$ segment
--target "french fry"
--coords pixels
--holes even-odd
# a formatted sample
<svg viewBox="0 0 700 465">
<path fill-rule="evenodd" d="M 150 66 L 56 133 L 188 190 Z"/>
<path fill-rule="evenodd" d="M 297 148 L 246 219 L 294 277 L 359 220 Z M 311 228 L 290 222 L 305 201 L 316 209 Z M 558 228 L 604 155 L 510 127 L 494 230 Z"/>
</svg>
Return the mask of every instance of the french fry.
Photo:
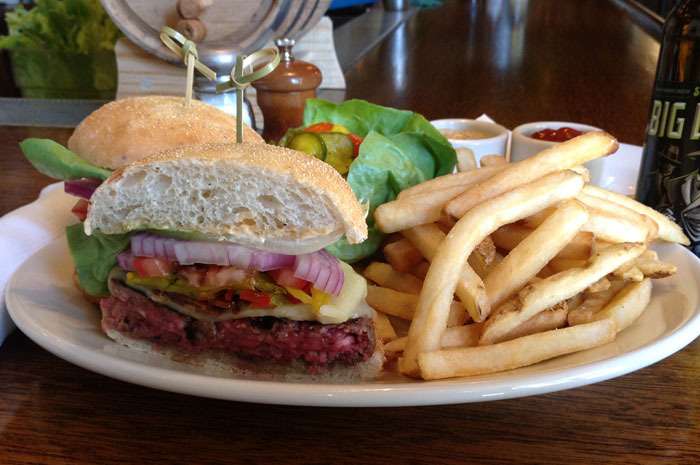
<svg viewBox="0 0 700 465">
<path fill-rule="evenodd" d="M 536 276 L 539 278 L 544 279 L 554 274 L 556 274 L 555 273 L 551 267 L 547 264 L 538 272 Z"/>
<path fill-rule="evenodd" d="M 543 223 L 545 219 L 553 213 L 556 207 L 550 207 L 534 213 L 523 220 L 522 224 L 527 227 L 533 229 L 537 227 Z"/>
<path fill-rule="evenodd" d="M 638 257 L 635 261 L 635 265 L 645 277 L 659 279 L 674 275 L 677 271 L 677 267 L 674 265 L 660 261 L 654 258 Z"/>
<path fill-rule="evenodd" d="M 446 349 L 419 353 L 417 357 L 421 376 L 427 380 L 492 373 L 530 365 L 544 360 L 606 344 L 614 339 L 616 326 L 614 321 L 609 318 L 592 323 L 538 333 L 496 344 L 484 346 Z"/>
<path fill-rule="evenodd" d="M 576 197 L 589 207 L 604 212 L 608 215 L 618 218 L 623 218 L 628 221 L 635 224 L 640 223 L 646 223 L 648 230 L 646 242 L 650 243 L 658 237 L 659 226 L 652 218 L 622 205 L 612 202 L 602 198 L 589 195 L 582 192 Z"/>
<path fill-rule="evenodd" d="M 573 268 L 556 274 L 546 279 L 529 285 L 514 297 L 504 303 L 485 323 L 480 344 L 489 344 L 498 339 L 517 326 L 539 312 L 575 295 L 588 287 L 626 262 L 640 255 L 646 249 L 643 243 L 624 243 L 613 245 L 604 249 L 591 258 L 584 268 Z"/>
<path fill-rule="evenodd" d="M 374 213 L 377 225 L 383 232 L 390 233 L 416 226 L 427 224 L 440 220 L 445 203 L 465 190 L 463 186 L 450 186 L 423 193 L 418 196 L 404 196 L 378 206 Z"/>
<path fill-rule="evenodd" d="M 582 230 L 591 232 L 599 239 L 609 243 L 636 242 L 648 242 L 654 235 L 654 230 L 650 229 L 650 224 L 644 218 L 640 218 L 636 221 L 629 218 L 618 217 L 612 214 L 603 211 L 596 208 L 588 207 L 589 215 L 589 220 L 582 228 Z"/>
<path fill-rule="evenodd" d="M 379 286 L 368 285 L 368 293 L 366 299 L 368 305 L 378 311 L 400 318 L 407 320 L 413 320 L 419 297 L 415 294 L 410 294 Z M 448 312 L 447 326 L 462 326 L 466 321 L 466 313 L 462 303 L 453 300 L 450 304 Z"/>
<path fill-rule="evenodd" d="M 471 185 L 487 180 L 505 168 L 504 166 L 494 166 L 488 167 L 444 175 L 424 182 L 403 190 L 397 195 L 397 199 L 418 195 L 422 196 L 438 190 L 450 187 L 461 186 L 465 189 Z"/>
<path fill-rule="evenodd" d="M 490 155 L 485 155 L 481 157 L 480 161 L 481 167 L 500 165 L 508 164 L 509 163 L 504 157 L 499 155 L 492 154 Z"/>
<path fill-rule="evenodd" d="M 582 165 L 578 165 L 570 168 L 571 170 L 576 172 L 581 175 L 584 179 L 586 183 L 590 182 L 591 177 L 590 176 L 590 171 Z"/>
<path fill-rule="evenodd" d="M 427 260 L 423 260 L 417 264 L 410 269 L 408 272 L 422 280 L 424 280 L 429 268 L 430 264 Z"/>
<path fill-rule="evenodd" d="M 633 323 L 641 314 L 647 306 L 651 298 L 652 285 L 651 279 L 647 278 L 640 282 L 631 284 L 618 293 L 604 308 L 593 315 L 593 321 L 603 320 L 601 321 L 611 320 L 615 322 L 616 326 L 616 332 L 621 331 Z"/>
<path fill-rule="evenodd" d="M 566 300 L 567 305 L 569 312 L 569 313 L 573 310 L 577 308 L 583 303 L 585 295 L 583 292 L 582 292 L 573 296 Z"/>
<path fill-rule="evenodd" d="M 438 228 L 446 234 L 453 228 L 456 223 L 454 219 L 446 215 L 442 215 L 435 223 Z"/>
<path fill-rule="evenodd" d="M 643 216 L 647 216 L 619 204 L 615 203 L 603 198 L 589 195 L 582 191 L 576 198 L 588 207 L 594 208 L 616 217 L 620 218 L 624 218 L 630 221 L 637 222 L 644 222 Z"/>
<path fill-rule="evenodd" d="M 587 260 L 563 259 L 565 258 L 554 257 L 548 264 L 554 273 L 558 273 L 572 268 L 578 268 L 582 267 L 586 264 Z"/>
<path fill-rule="evenodd" d="M 460 147 L 456 149 L 457 161 L 457 171 L 462 172 L 477 169 L 477 163 L 475 158 L 474 153 L 470 148 L 466 147 Z"/>
<path fill-rule="evenodd" d="M 422 280 L 411 274 L 398 272 L 389 264 L 378 262 L 371 262 L 365 269 L 363 273 L 364 277 L 381 286 L 396 290 L 402 292 L 413 294 L 419 294 L 422 287 Z"/>
<path fill-rule="evenodd" d="M 407 239 L 403 238 L 397 241 L 391 242 L 384 247 L 383 252 L 386 259 L 397 272 L 406 272 L 424 259 L 422 255 Z"/>
<path fill-rule="evenodd" d="M 502 336 L 496 343 L 505 341 L 528 335 L 563 327 L 567 323 L 568 307 L 566 302 L 561 302 L 554 307 L 540 312 L 509 332 Z"/>
<path fill-rule="evenodd" d="M 591 293 L 600 292 L 609 289 L 611 284 L 607 277 L 604 277 L 599 280 L 591 285 L 587 288 L 586 288 L 584 292 Z"/>
<path fill-rule="evenodd" d="M 541 178 L 555 172 L 574 167 L 592 159 L 609 155 L 617 150 L 618 144 L 615 138 L 602 131 L 593 131 L 552 147 L 534 156 L 513 164 L 499 165 L 504 167 L 502 171 L 490 178 L 488 182 L 479 182 L 448 202 L 445 209 L 447 213 L 457 218 L 461 217 L 468 211 L 487 200 L 509 191 L 517 187 Z"/>
<path fill-rule="evenodd" d="M 454 228 L 442 243 L 433 259 L 426 278 L 414 318 L 409 329 L 409 340 L 403 357 L 399 365 L 402 373 L 414 376 L 418 375 L 417 357 L 419 353 L 439 349 L 446 326 L 451 301 L 459 280 L 463 273 L 462 269 L 471 269 L 465 262 L 477 244 L 502 225 L 511 223 L 578 194 L 584 185 L 581 176 L 571 171 L 564 171 L 550 175 L 493 198 L 474 208 L 457 222 Z M 489 309 L 485 308 L 479 312 L 479 318 L 474 318 L 475 322 L 482 322 Z M 476 287 L 483 286 L 483 281 L 472 271 Z"/>
<path fill-rule="evenodd" d="M 580 201 L 572 200 L 567 201 L 521 242 L 494 268 L 484 281 L 486 291 L 491 308 L 496 308 L 518 291 L 531 279 L 561 250 L 569 243 L 589 217 L 586 209 Z"/>
<path fill-rule="evenodd" d="M 647 258 L 651 259 L 658 260 L 658 254 L 655 250 L 651 249 L 646 249 L 642 255 L 641 254 L 639 258 Z"/>
<path fill-rule="evenodd" d="M 596 239 L 610 243 L 633 242 L 648 242 L 654 238 L 658 230 L 658 226 L 642 215 L 637 216 L 619 217 L 611 213 L 589 206 L 588 205 L 589 217 L 589 221 L 582 227 L 582 231 L 593 233 Z M 527 218 L 523 221 L 524 225 L 528 227 L 534 228 L 538 226 L 551 214 L 552 210 L 548 209 L 534 214 Z"/>
<path fill-rule="evenodd" d="M 587 260 L 595 251 L 595 242 L 593 233 L 579 231 L 572 239 L 556 256 L 559 258 L 581 260 Z M 505 225 L 494 232 L 491 236 L 496 245 L 501 248 L 510 251 L 529 235 L 533 229 L 517 223 Z"/>
<path fill-rule="evenodd" d="M 481 328 L 481 323 L 473 323 L 471 324 L 462 326 L 448 327 L 445 332 L 442 342 L 442 348 L 457 347 L 472 347 L 477 345 Z M 398 352 L 402 352 L 405 348 L 408 337 L 401 337 L 384 346 L 385 353 Z"/>
<path fill-rule="evenodd" d="M 368 305 L 377 311 L 403 319 L 410 320 L 414 317 L 415 305 L 415 295 L 401 292 L 391 289 L 379 286 L 369 285 L 367 287 L 368 292 L 366 297 L 366 301 Z"/>
<path fill-rule="evenodd" d="M 397 335 L 395 330 L 392 325 L 388 317 L 385 313 L 381 312 L 375 312 L 374 322 L 375 324 L 375 337 L 382 341 L 384 343 L 386 343 L 397 339 Z"/>
<path fill-rule="evenodd" d="M 588 195 L 601 198 L 618 204 L 647 216 L 656 222 L 658 226 L 658 237 L 663 240 L 686 245 L 690 244 L 689 240 L 678 225 L 667 217 L 659 212 L 649 207 L 626 196 L 603 188 L 588 185 L 584 187 L 583 192 Z"/>
<path fill-rule="evenodd" d="M 468 259 L 468 263 L 479 277 L 483 280 L 489 273 L 493 266 L 495 266 L 496 254 L 496 247 L 489 235 L 483 241 L 479 243 Z"/>
<path fill-rule="evenodd" d="M 474 321 L 481 321 L 483 318 L 481 316 L 484 306 L 489 305 L 483 284 L 480 279 L 478 281 L 473 278 L 472 273 L 476 273 L 469 266 L 465 266 L 460 272 L 461 274 L 458 280 L 455 292 L 467 310 L 469 314 Z M 408 229 L 402 232 L 405 236 L 423 255 L 427 260 L 432 261 L 440 246 L 446 236 L 436 225 L 432 224 L 415 227 Z"/>
<path fill-rule="evenodd" d="M 627 282 L 638 282 L 643 280 L 644 276 L 642 272 L 636 266 L 636 258 L 623 264 L 615 270 L 614 270 L 612 274 L 614 278 Z"/>
<path fill-rule="evenodd" d="M 626 285 L 625 281 L 614 280 L 610 283 L 610 287 L 606 290 L 587 295 L 581 304 L 569 311 L 567 319 L 570 326 L 593 322 L 593 315 L 600 310 L 612 300 Z"/>
</svg>

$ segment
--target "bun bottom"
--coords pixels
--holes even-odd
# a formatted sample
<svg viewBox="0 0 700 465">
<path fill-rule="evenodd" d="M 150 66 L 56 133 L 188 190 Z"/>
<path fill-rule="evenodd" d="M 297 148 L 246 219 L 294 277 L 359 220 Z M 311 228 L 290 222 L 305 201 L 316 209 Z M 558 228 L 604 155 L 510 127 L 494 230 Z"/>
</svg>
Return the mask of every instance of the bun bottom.
<svg viewBox="0 0 700 465">
<path fill-rule="evenodd" d="M 95 304 L 99 305 L 103 297 L 90 294 L 80 285 L 77 269 L 74 268 L 72 278 L 72 282 L 74 286 L 86 299 Z"/>
<path fill-rule="evenodd" d="M 374 379 L 382 369 L 384 358 L 383 346 L 379 340 L 371 357 L 365 361 L 349 366 L 338 363 L 328 366 L 323 372 L 311 374 L 306 372 L 306 365 L 302 362 L 297 362 L 290 364 L 280 364 L 273 361 L 264 361 L 247 359 L 231 354 L 210 351 L 191 355 L 185 354 L 173 347 L 165 347 L 145 340 L 133 338 L 113 329 L 106 329 L 106 335 L 119 344 L 146 353 L 159 355 L 178 362 L 200 367 L 207 373 L 215 376 L 232 377 L 261 380 L 293 382 L 320 382 L 336 384 L 350 383 Z"/>
</svg>

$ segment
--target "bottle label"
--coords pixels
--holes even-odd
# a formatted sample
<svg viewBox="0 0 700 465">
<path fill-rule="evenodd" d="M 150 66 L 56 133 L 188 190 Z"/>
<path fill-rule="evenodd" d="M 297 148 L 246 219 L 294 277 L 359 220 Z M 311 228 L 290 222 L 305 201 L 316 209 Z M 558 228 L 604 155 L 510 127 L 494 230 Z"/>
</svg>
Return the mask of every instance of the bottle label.
<svg viewBox="0 0 700 465">
<path fill-rule="evenodd" d="M 647 130 L 647 135 L 637 188 L 637 199 L 661 212 L 679 224 L 691 241 L 691 248 L 696 255 L 700 255 L 700 82 L 662 82 L 655 82 Z"/>
</svg>

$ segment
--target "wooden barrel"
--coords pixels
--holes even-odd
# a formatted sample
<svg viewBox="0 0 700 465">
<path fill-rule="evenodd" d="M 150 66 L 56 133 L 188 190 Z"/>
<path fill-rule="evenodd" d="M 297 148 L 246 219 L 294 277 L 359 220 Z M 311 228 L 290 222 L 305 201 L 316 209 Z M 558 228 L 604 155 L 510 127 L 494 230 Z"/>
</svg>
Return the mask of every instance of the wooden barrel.
<svg viewBox="0 0 700 465">
<path fill-rule="evenodd" d="M 270 40 L 285 37 L 298 39 L 317 23 L 330 5 L 331 0 L 208 0 L 196 19 L 206 27 L 206 36 L 196 44 L 200 61 L 219 73 L 230 71 L 238 54 L 248 54 L 260 49 Z M 142 48 L 160 59 L 171 62 L 182 62 L 180 58 L 167 49 L 160 40 L 159 31 L 164 26 L 176 27 L 178 22 L 183 19 L 174 0 L 101 0 L 106 11 L 115 23 L 127 37 Z"/>
</svg>

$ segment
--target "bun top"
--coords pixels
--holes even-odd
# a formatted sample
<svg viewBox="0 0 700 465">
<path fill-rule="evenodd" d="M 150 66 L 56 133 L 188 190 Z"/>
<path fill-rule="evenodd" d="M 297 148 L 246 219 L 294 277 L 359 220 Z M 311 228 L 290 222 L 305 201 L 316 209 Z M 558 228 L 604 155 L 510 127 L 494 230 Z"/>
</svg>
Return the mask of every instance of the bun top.
<svg viewBox="0 0 700 465">
<path fill-rule="evenodd" d="M 365 214 L 350 187 L 335 169 L 320 160 L 296 151 L 266 144 L 246 143 L 234 144 L 203 144 L 160 152 L 114 172 L 95 192 L 91 198 L 85 228 L 87 234 L 96 229 L 108 234 L 119 233 L 136 229 L 163 229 L 204 234 L 209 239 L 230 241 L 260 249 L 289 254 L 301 254 L 321 249 L 345 235 L 349 243 L 358 243 L 367 238 Z"/>
<path fill-rule="evenodd" d="M 92 113 L 78 125 L 68 141 L 68 148 L 93 165 L 111 169 L 116 169 L 156 152 L 177 147 L 208 142 L 236 142 L 236 118 L 211 105 L 193 99 L 190 109 L 185 108 L 185 98 L 168 96 L 147 96 L 141 97 L 129 98 L 108 103 Z M 265 142 L 252 128 L 243 124 L 243 140 L 250 142 Z"/>
</svg>

